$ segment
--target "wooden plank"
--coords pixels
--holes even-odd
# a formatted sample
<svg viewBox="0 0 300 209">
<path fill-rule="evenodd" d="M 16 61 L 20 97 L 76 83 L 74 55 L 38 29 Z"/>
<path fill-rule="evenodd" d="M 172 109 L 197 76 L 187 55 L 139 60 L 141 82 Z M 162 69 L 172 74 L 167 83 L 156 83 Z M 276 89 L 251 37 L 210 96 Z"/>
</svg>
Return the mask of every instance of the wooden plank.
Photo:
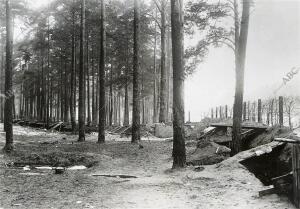
<svg viewBox="0 0 300 209">
<path fill-rule="evenodd" d="M 276 193 L 276 189 L 273 187 L 271 188 L 270 188 L 263 190 L 259 191 L 259 197 L 262 197 L 268 195 L 275 194 Z"/>
<path fill-rule="evenodd" d="M 276 181 L 287 177 L 294 174 L 292 173 L 294 172 L 290 172 L 290 173 L 285 174 L 281 176 L 276 177 L 271 179 L 272 181 Z"/>
<path fill-rule="evenodd" d="M 294 203 L 297 208 L 300 208 L 300 145 L 298 144 L 294 144 L 292 150 L 292 163 L 293 181 L 293 197 Z"/>
<path fill-rule="evenodd" d="M 300 144 L 300 140 L 291 139 L 285 138 L 275 138 L 274 141 L 283 142 L 287 143 Z"/>
<path fill-rule="evenodd" d="M 260 125 L 252 125 L 242 124 L 242 128 L 245 129 L 258 129 L 265 130 L 269 127 L 268 126 Z M 214 123 L 210 124 L 210 126 L 215 127 L 221 127 L 225 128 L 228 127 L 232 127 L 232 123 L 227 123 L 229 124 L 223 123 Z"/>
<path fill-rule="evenodd" d="M 241 162 L 253 157 L 260 156 L 264 154 L 266 154 L 272 152 L 274 148 L 276 148 L 280 146 L 282 146 L 285 144 L 282 142 L 276 142 L 274 141 L 267 144 L 256 147 L 249 150 L 244 151 L 240 153 L 237 155 L 235 156 L 238 158 L 238 162 Z"/>
</svg>

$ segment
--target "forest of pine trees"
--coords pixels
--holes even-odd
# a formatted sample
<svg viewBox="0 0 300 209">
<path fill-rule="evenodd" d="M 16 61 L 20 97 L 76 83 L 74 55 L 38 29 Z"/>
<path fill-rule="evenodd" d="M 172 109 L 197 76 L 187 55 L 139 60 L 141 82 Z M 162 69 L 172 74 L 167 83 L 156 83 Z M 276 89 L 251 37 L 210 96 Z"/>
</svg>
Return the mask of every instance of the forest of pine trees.
<svg viewBox="0 0 300 209">
<path fill-rule="evenodd" d="M 61 121 L 70 124 L 74 133 L 78 132 L 78 141 L 85 141 L 85 126 L 98 126 L 99 135 L 98 142 L 102 144 L 105 140 L 105 127 L 116 125 L 132 126 L 132 142 L 139 142 L 141 135 L 140 125 L 155 122 L 168 123 L 174 121 L 174 150 L 173 155 L 182 158 L 174 161 L 183 166 L 186 150 L 179 148 L 184 146 L 184 133 L 183 129 L 184 119 L 183 84 L 186 75 L 192 73 L 198 63 L 207 55 L 209 45 L 217 45 L 230 34 L 225 28 L 216 27 L 213 21 L 217 19 L 225 18 L 230 11 L 227 4 L 210 4 L 204 1 L 200 2 L 188 3 L 186 14 L 183 13 L 184 7 L 181 1 L 154 0 L 149 2 L 137 1 L 74 0 L 64 1 L 56 0 L 49 3 L 47 7 L 40 11 L 30 10 L 25 1 L 18 1 L 10 0 L 5 3 L 6 14 L 1 17 L 2 23 L 1 40 L 1 78 L 3 82 L 5 73 L 5 88 L 1 87 L 1 92 L 15 92 L 8 99 L 1 99 L 1 122 L 5 118 L 8 141 L 7 150 L 11 149 L 12 134 L 11 125 L 13 118 L 44 123 L 45 128 L 49 128 L 53 123 Z M 200 27 L 207 35 L 194 46 L 189 47 L 184 53 L 183 35 L 185 30 L 191 37 Z M 14 44 L 10 43 L 14 40 L 12 23 L 14 19 L 21 19 L 30 30 L 23 34 L 22 40 Z M 208 16 L 202 23 L 195 15 L 202 8 L 202 13 Z"/>
</svg>

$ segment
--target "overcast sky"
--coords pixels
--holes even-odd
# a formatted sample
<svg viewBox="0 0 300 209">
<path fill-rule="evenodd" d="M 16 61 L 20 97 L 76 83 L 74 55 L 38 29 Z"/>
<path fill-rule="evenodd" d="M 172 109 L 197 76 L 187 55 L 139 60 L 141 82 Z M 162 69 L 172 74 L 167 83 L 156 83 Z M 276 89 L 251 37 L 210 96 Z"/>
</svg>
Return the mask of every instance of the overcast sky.
<svg viewBox="0 0 300 209">
<path fill-rule="evenodd" d="M 284 75 L 289 72 L 293 66 L 300 67 L 300 30 L 300 1 L 296 0 L 257 0 L 251 14 L 247 52 L 245 79 L 245 100 L 253 100 L 274 96 L 274 91 L 282 85 Z M 226 104 L 233 105 L 235 80 L 234 63 L 234 59 L 232 50 L 225 48 L 211 50 L 209 55 L 205 62 L 199 66 L 197 72 L 186 81 L 185 97 L 186 105 L 186 114 L 191 110 L 191 117 L 192 121 L 199 121 L 203 112 L 208 112 L 210 108 Z M 276 95 L 284 95 L 291 94 L 300 96 L 300 71 L 294 78 L 279 90 Z"/>
</svg>

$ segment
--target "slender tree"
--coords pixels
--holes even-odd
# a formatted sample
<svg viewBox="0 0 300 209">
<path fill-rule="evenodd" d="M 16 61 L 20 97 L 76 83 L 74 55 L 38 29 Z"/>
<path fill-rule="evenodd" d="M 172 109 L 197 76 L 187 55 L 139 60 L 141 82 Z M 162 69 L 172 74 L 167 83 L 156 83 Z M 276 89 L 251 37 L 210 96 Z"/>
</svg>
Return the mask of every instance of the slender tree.
<svg viewBox="0 0 300 209">
<path fill-rule="evenodd" d="M 105 66 L 106 48 L 105 50 L 106 43 L 106 39 L 105 34 L 106 36 L 105 19 L 105 0 L 101 0 L 101 11 L 100 32 L 100 53 L 99 74 L 99 102 L 99 128 L 98 139 L 98 143 L 104 143 L 105 141 L 105 132 L 106 116 L 106 112 L 105 103 L 106 105 L 105 96 Z"/>
<path fill-rule="evenodd" d="M 125 81 L 124 92 L 125 96 L 124 100 L 124 120 L 123 125 L 125 126 L 129 126 L 129 98 L 128 100 L 129 95 L 128 91 L 129 81 L 128 76 L 130 68 L 129 61 L 129 52 L 130 50 L 129 45 L 130 39 L 129 41 L 129 37 L 127 34 L 126 41 L 126 60 L 125 77 Z M 128 33 L 129 29 L 129 25 L 127 20 L 126 22 L 126 33 Z"/>
<path fill-rule="evenodd" d="M 154 46 L 153 53 L 154 51 L 153 58 L 153 69 L 154 73 L 153 90 L 153 123 L 156 123 L 157 121 L 157 74 L 156 59 L 157 41 L 157 24 L 158 23 L 154 22 L 155 25 L 154 30 Z M 157 11 L 155 8 L 155 18 L 157 18 Z"/>
<path fill-rule="evenodd" d="M 81 0 L 81 20 L 80 39 L 80 60 L 79 73 L 79 112 L 78 116 L 79 128 L 79 137 L 78 141 L 85 141 L 85 87 L 84 82 L 85 84 L 85 78 L 84 53 L 85 33 L 85 0 Z"/>
<path fill-rule="evenodd" d="M 183 52 L 184 54 L 183 39 L 184 35 L 183 34 L 183 0 L 171 0 L 171 16 L 172 38 L 173 66 L 173 117 L 174 115 L 173 126 L 174 135 L 173 144 L 173 168 L 180 168 L 185 166 L 186 162 L 185 135 L 184 134 L 184 79 L 184 63 Z"/>
<path fill-rule="evenodd" d="M 75 62 L 76 58 L 75 60 L 76 53 L 75 55 L 75 18 L 75 9 L 73 5 L 72 10 L 72 40 L 71 65 L 71 77 L 70 86 L 71 90 L 70 95 L 70 114 L 71 118 L 72 132 L 74 133 L 76 128 L 75 113 L 75 109 L 74 107 L 76 106 L 75 102 L 74 97 L 76 97 L 75 90 L 75 86 L 76 78 L 75 73 L 76 75 L 75 67 L 76 63 Z M 73 4 L 74 4 L 74 0 L 73 0 Z"/>
<path fill-rule="evenodd" d="M 13 55 L 12 48 L 12 42 L 13 40 L 11 15 L 10 0 L 6 0 L 6 61 L 5 82 L 5 109 L 4 113 L 5 125 L 4 123 L 6 134 L 6 143 L 4 149 L 4 151 L 8 152 L 12 151 L 13 147 L 13 124 L 12 126 L 13 118 L 13 100 L 12 77 L 12 53 Z"/>
<path fill-rule="evenodd" d="M 167 118 L 167 78 L 166 59 L 166 2 L 165 0 L 161 0 L 161 6 L 157 8 L 159 8 L 161 16 L 161 24 L 160 29 L 161 27 L 161 67 L 160 86 L 160 105 L 159 118 L 159 122 L 164 123 L 166 122 Z"/>
<path fill-rule="evenodd" d="M 134 43 L 133 70 L 133 100 L 132 121 L 132 143 L 138 143 L 139 140 L 140 142 L 140 83 L 140 63 L 139 65 L 140 57 L 139 59 L 140 53 L 140 48 L 139 50 L 140 45 L 139 40 L 140 42 L 140 4 L 139 0 L 134 0 Z"/>
<path fill-rule="evenodd" d="M 3 35 L 4 34 L 1 34 L 0 49 L 1 53 L 0 58 L 1 59 L 0 66 L 0 82 L 1 80 L 0 87 L 0 93 L 3 94 L 4 90 L 4 74 L 5 62 L 4 58 L 5 44 L 5 39 Z M 0 121 L 3 122 L 4 120 L 4 98 L 2 97 L 0 97 Z"/>
<path fill-rule="evenodd" d="M 233 119 L 232 142 L 232 154 L 235 154 L 241 151 L 242 146 L 241 139 L 241 128 L 243 109 L 243 105 L 244 83 L 244 73 L 245 69 L 246 51 L 248 32 L 250 8 L 250 0 L 243 0 L 243 6 L 241 24 L 240 32 L 238 40 L 238 44 L 236 64 L 236 80 L 235 95 L 233 113 Z"/>
<path fill-rule="evenodd" d="M 87 111 L 87 125 L 90 126 L 91 124 L 91 117 L 90 100 L 90 68 L 89 62 L 90 58 L 89 51 L 89 31 L 87 27 L 86 29 L 86 81 L 86 89 Z"/>
</svg>

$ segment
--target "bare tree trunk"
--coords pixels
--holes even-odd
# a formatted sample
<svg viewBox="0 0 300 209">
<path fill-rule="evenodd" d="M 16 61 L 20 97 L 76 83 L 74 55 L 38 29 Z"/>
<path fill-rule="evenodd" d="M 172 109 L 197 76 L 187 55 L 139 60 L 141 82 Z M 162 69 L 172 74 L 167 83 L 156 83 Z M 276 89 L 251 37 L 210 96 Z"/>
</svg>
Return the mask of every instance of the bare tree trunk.
<svg viewBox="0 0 300 209">
<path fill-rule="evenodd" d="M 48 38 L 47 36 L 48 41 L 47 48 L 47 77 L 46 75 L 47 82 L 46 86 L 47 90 L 46 96 L 47 98 L 46 105 L 46 127 L 49 128 L 50 124 L 50 29 L 49 18 L 48 16 L 47 33 Z"/>
<path fill-rule="evenodd" d="M 94 53 L 94 49 L 92 49 L 92 124 L 95 125 L 97 124 L 97 110 L 96 110 L 97 108 L 95 100 L 96 100 L 95 95 L 95 71 L 94 60 L 95 56 Z"/>
<path fill-rule="evenodd" d="M 12 33 L 11 14 L 10 1 L 6 0 L 6 53 L 6 61 L 5 82 L 5 97 L 6 95 L 5 104 L 5 112 L 4 110 L 5 125 L 4 123 L 6 134 L 6 141 L 4 149 L 5 152 L 9 152 L 13 150 L 13 115 L 12 111 L 13 105 L 13 100 L 12 77 L 12 53 L 13 55 L 12 48 L 13 40 Z"/>
<path fill-rule="evenodd" d="M 261 123 L 262 123 L 262 103 L 260 98 L 258 101 L 258 122 Z"/>
<path fill-rule="evenodd" d="M 50 120 L 51 122 L 53 117 L 53 113 L 52 109 L 53 111 L 52 105 L 53 107 L 53 79 L 51 76 L 50 81 L 50 99 L 49 103 L 50 101 L 49 107 L 50 105 Z M 35 116 L 34 117 L 35 119 Z"/>
<path fill-rule="evenodd" d="M 171 0 L 171 14 L 172 36 L 172 41 L 173 63 L 173 118 L 174 116 L 173 125 L 174 136 L 173 143 L 173 168 L 178 168 L 185 167 L 186 163 L 186 151 L 185 146 L 184 121 L 184 60 L 183 55 L 184 51 L 183 42 L 184 35 L 183 28 L 184 23 L 183 16 L 183 0 Z"/>
<path fill-rule="evenodd" d="M 1 53 L 0 73 L 0 93 L 3 94 L 4 94 L 4 86 L 3 84 L 5 83 L 4 80 L 5 73 L 4 72 L 5 65 L 4 64 L 4 49 L 5 46 L 4 42 L 4 38 L 2 34 L 1 39 L 1 43 L 0 47 Z M 0 122 L 4 122 L 4 98 L 2 97 L 0 97 Z M 21 92 L 22 94 L 22 90 L 21 88 Z M 22 89 L 22 86 L 21 87 Z"/>
<path fill-rule="evenodd" d="M 105 48 L 106 46 L 106 42 L 105 15 L 105 4 L 104 0 L 102 0 L 101 3 L 101 18 L 100 27 L 101 25 L 100 34 L 100 39 L 101 37 L 100 44 L 100 52 L 99 81 L 100 90 L 99 101 L 99 126 L 98 143 L 104 143 L 105 141 L 105 134 L 106 114 L 106 110 L 105 106 L 106 102 L 105 89 L 105 64 L 106 52 Z"/>
<path fill-rule="evenodd" d="M 134 46 L 133 67 L 133 100 L 132 121 L 132 137 L 131 142 L 134 143 L 139 143 L 137 142 L 141 140 L 140 132 L 140 62 L 140 57 L 139 59 L 140 53 L 140 8 L 140 4 L 139 0 L 134 0 Z"/>
<path fill-rule="evenodd" d="M 156 39 L 157 33 L 157 25 L 155 21 L 155 26 L 154 43 L 154 53 L 153 58 L 154 56 L 153 64 L 154 74 L 154 78 L 153 101 L 153 123 L 156 123 L 157 121 L 157 75 L 156 58 L 157 42 L 157 37 Z M 155 15 L 157 19 L 157 11 L 155 11 L 156 14 Z"/>
<path fill-rule="evenodd" d="M 120 90 L 118 93 L 118 126 L 121 126 L 121 101 Z"/>
<path fill-rule="evenodd" d="M 84 86 L 85 81 L 85 77 L 84 52 L 85 32 L 85 0 L 81 0 L 81 22 L 80 41 L 80 60 L 79 79 L 79 112 L 78 116 L 79 126 L 79 137 L 78 141 L 83 142 L 81 141 L 85 141 L 85 90 Z"/>
<path fill-rule="evenodd" d="M 129 106 L 128 91 L 128 86 L 127 75 L 126 77 L 125 92 L 124 110 L 124 124 L 122 125 L 127 126 L 129 125 Z"/>
<path fill-rule="evenodd" d="M 65 84 L 63 80 L 64 80 L 63 65 L 63 58 L 62 51 L 61 49 L 60 64 L 60 118 L 63 122 L 64 120 L 64 106 L 65 108 L 64 103 L 64 90 L 63 92 L 64 86 Z"/>
<path fill-rule="evenodd" d="M 110 100 L 109 116 L 109 125 L 112 126 L 113 124 L 113 117 L 114 107 L 113 103 L 114 105 L 113 90 L 113 83 L 112 85 L 113 79 L 113 64 L 111 63 L 110 79 L 109 91 L 111 92 L 109 92 Z"/>
<path fill-rule="evenodd" d="M 129 106 L 128 89 L 128 79 L 129 65 L 129 39 L 127 34 L 127 40 L 126 57 L 126 61 L 125 78 L 125 85 L 124 89 L 125 93 L 125 97 L 124 112 L 124 121 L 123 125 L 126 126 L 130 125 L 129 124 Z M 126 25 L 126 29 L 128 32 L 128 22 Z"/>
<path fill-rule="evenodd" d="M 125 74 L 126 78 L 124 79 L 126 79 L 125 83 L 126 82 L 124 89 L 125 87 L 125 94 L 124 109 L 124 121 L 123 125 L 126 126 L 130 125 L 129 124 L 129 105 L 128 90 L 128 69 L 126 69 L 126 76 Z"/>
<path fill-rule="evenodd" d="M 278 105 L 278 115 L 280 127 L 283 127 L 284 123 L 283 125 L 283 97 L 281 96 L 279 96 Z"/>
<path fill-rule="evenodd" d="M 235 95 L 233 115 L 233 120 L 232 143 L 232 154 L 235 154 L 241 151 L 242 147 L 241 140 L 241 128 L 243 108 L 243 104 L 244 82 L 244 75 L 246 55 L 246 50 L 248 34 L 249 17 L 249 13 L 250 7 L 249 0 L 243 0 L 243 8 L 240 34 L 238 44 L 238 51 L 236 65 L 236 84 Z"/>
<path fill-rule="evenodd" d="M 171 36 L 171 31 L 169 27 L 168 30 L 168 39 L 167 49 L 168 53 L 167 58 L 167 63 L 168 75 L 167 80 L 168 78 L 167 91 L 168 95 L 167 96 L 167 121 L 172 121 L 172 101 L 173 97 L 172 90 L 173 86 L 172 85 L 173 73 L 172 64 L 172 48 L 171 41 L 172 43 Z"/>
<path fill-rule="evenodd" d="M 69 106 L 68 89 L 68 80 L 67 63 L 67 59 L 65 60 L 64 75 L 64 122 L 68 122 L 69 120 Z"/>
<path fill-rule="evenodd" d="M 89 33 L 87 28 L 86 33 L 86 64 L 86 76 L 87 80 L 86 85 L 87 92 L 86 90 L 87 98 L 87 125 L 90 126 L 91 124 L 91 117 L 90 100 L 90 76 L 89 55 Z"/>
<path fill-rule="evenodd" d="M 160 97 L 160 107 L 159 118 L 159 122 L 164 123 L 166 122 L 167 117 L 166 113 L 167 113 L 167 87 L 167 80 L 166 61 L 166 21 L 165 6 L 166 8 L 165 0 L 161 0 L 161 5 L 160 9 L 161 13 L 161 78 Z"/>
<path fill-rule="evenodd" d="M 76 93 L 73 92 L 76 92 L 75 84 L 76 80 L 76 72 L 75 68 L 76 62 L 75 55 L 76 57 L 75 50 L 75 9 L 73 6 L 72 11 L 72 46 L 71 71 L 71 81 L 70 86 L 71 90 L 70 95 L 70 114 L 71 118 L 72 132 L 75 133 L 76 126 L 75 115 L 75 107 L 76 105 L 75 100 L 74 96 L 75 98 Z M 74 4 L 74 1 L 73 2 Z"/>
<path fill-rule="evenodd" d="M 288 117 L 289 125 L 290 130 L 294 129 L 293 128 L 292 122 L 291 117 L 292 119 L 291 114 L 291 108 L 288 113 Z"/>
</svg>

